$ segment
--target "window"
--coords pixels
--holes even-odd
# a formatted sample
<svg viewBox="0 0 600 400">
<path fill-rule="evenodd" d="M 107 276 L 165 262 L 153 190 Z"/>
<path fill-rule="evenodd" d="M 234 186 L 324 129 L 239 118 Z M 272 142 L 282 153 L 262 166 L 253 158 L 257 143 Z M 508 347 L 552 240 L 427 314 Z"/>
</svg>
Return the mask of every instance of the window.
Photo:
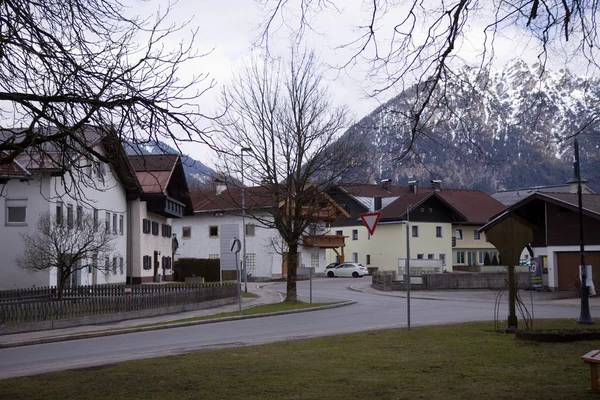
<svg viewBox="0 0 600 400">
<path fill-rule="evenodd" d="M 118 227 L 117 220 L 118 217 L 117 214 L 113 213 L 113 234 L 116 235 L 117 235 L 118 231 Z"/>
<path fill-rule="evenodd" d="M 73 227 L 74 217 L 73 210 L 73 206 L 72 204 L 68 204 L 67 207 L 67 225 L 69 228 Z"/>
<path fill-rule="evenodd" d="M 120 235 L 124 235 L 124 217 L 123 215 L 119 215 L 119 233 Z"/>
<path fill-rule="evenodd" d="M 353 230 L 352 233 L 352 240 L 358 240 L 358 230 Z"/>
<path fill-rule="evenodd" d="M 172 229 L 171 225 L 166 224 L 162 224 L 161 227 L 161 233 L 163 237 L 171 237 L 172 233 Z"/>
<path fill-rule="evenodd" d="M 218 226 L 209 226 L 209 237 L 218 237 Z"/>
<path fill-rule="evenodd" d="M 474 240 L 480 240 L 480 233 L 476 228 L 473 232 L 474 236 Z"/>
<path fill-rule="evenodd" d="M 209 254 L 208 258 L 211 259 L 218 259 L 220 258 L 219 255 L 220 254 Z M 248 257 L 248 254 L 247 255 Z"/>
<path fill-rule="evenodd" d="M 463 251 L 459 251 L 461 252 L 457 252 L 457 264 L 465 264 L 465 252 Z"/>
<path fill-rule="evenodd" d="M 88 270 L 89 273 L 92 273 L 92 269 L 97 269 L 98 267 L 98 255 L 97 253 L 93 253 L 92 256 L 91 266 Z M 95 272 L 94 273 L 95 275 Z"/>
<path fill-rule="evenodd" d="M 341 230 L 339 230 L 335 232 L 336 235 L 341 236 L 343 235 L 343 231 Z"/>
<path fill-rule="evenodd" d="M 56 208 L 56 221 L 57 225 L 62 225 L 63 219 L 63 203 L 57 203 Z"/>
<path fill-rule="evenodd" d="M 311 267 L 314 268 L 318 268 L 319 264 L 319 254 L 317 253 L 311 253 Z"/>
<path fill-rule="evenodd" d="M 471 251 L 470 250 L 467 254 L 468 260 L 468 265 L 471 266 L 476 265 L 477 257 L 477 252 Z"/>
<path fill-rule="evenodd" d="M 425 208 L 420 208 L 420 212 L 422 213 L 425 212 Z"/>
<path fill-rule="evenodd" d="M 420 253 L 418 254 L 417 255 L 417 259 L 421 260 L 424 259 L 424 254 Z"/>
<path fill-rule="evenodd" d="M 105 256 L 105 264 L 104 262 L 105 271 L 108 272 L 110 267 L 110 258 L 107 256 Z"/>
<path fill-rule="evenodd" d="M 99 215 L 98 210 L 94 208 L 93 211 L 93 216 L 94 232 L 97 232 L 99 224 Z"/>
<path fill-rule="evenodd" d="M 151 257 L 146 255 L 147 256 L 143 256 L 143 268 L 144 270 L 148 270 L 152 269 L 151 262 Z"/>
<path fill-rule="evenodd" d="M 110 214 L 111 213 L 107 212 L 105 214 L 105 231 L 106 233 L 110 233 Z"/>
<path fill-rule="evenodd" d="M 370 265 L 371 263 L 371 258 L 369 254 L 367 254 L 366 257 L 366 265 Z"/>
<path fill-rule="evenodd" d="M 143 233 L 148 234 L 150 233 L 151 225 L 151 221 L 147 219 L 143 219 Z"/>
<path fill-rule="evenodd" d="M 191 238 L 192 232 L 191 234 L 192 230 L 191 226 L 186 226 L 182 227 L 182 238 L 187 239 Z"/>
<path fill-rule="evenodd" d="M 418 237 L 419 235 L 419 227 L 413 225 L 412 228 L 412 237 Z"/>
<path fill-rule="evenodd" d="M 352 257 L 354 263 L 358 263 L 358 253 L 354 253 L 353 252 Z"/>
<path fill-rule="evenodd" d="M 246 269 L 255 268 L 256 264 L 256 254 L 254 253 L 247 253 L 246 256 Z"/>
<path fill-rule="evenodd" d="M 255 232 L 256 226 L 253 224 L 247 224 L 246 227 L 246 233 L 245 231 L 246 236 L 255 236 Z"/>
<path fill-rule="evenodd" d="M 462 240 L 463 238 L 463 233 L 462 229 L 456 229 L 456 240 Z"/>
<path fill-rule="evenodd" d="M 433 260 L 434 259 L 434 255 L 433 253 L 429 253 L 427 257 L 429 260 Z"/>
<path fill-rule="evenodd" d="M 442 262 L 442 266 L 446 266 L 446 254 L 442 253 L 440 253 L 439 256 L 440 261 Z"/>
<path fill-rule="evenodd" d="M 117 273 L 117 257 L 113 257 L 112 262 L 112 270 L 114 275 L 118 274 Z"/>
<path fill-rule="evenodd" d="M 120 275 L 123 275 L 124 273 L 124 258 L 122 257 L 119 258 L 119 263 Z"/>
<path fill-rule="evenodd" d="M 76 223 L 80 228 L 82 220 L 83 216 L 83 211 L 82 206 L 77 206 L 76 211 Z"/>
<path fill-rule="evenodd" d="M 26 199 L 6 199 L 6 225 L 26 225 Z"/>
<path fill-rule="evenodd" d="M 440 226 L 436 226 L 436 236 L 437 238 L 441 238 L 442 236 L 442 227 Z"/>
<path fill-rule="evenodd" d="M 157 236 L 158 236 L 159 232 L 159 226 L 158 222 L 154 221 L 151 221 L 152 231 L 152 235 Z"/>
</svg>

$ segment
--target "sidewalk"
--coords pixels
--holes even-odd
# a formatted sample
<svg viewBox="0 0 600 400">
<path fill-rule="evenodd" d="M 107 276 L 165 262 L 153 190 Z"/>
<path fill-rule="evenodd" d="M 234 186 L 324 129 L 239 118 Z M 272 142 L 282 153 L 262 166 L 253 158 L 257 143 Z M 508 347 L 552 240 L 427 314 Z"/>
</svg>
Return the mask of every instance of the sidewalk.
<svg viewBox="0 0 600 400">
<path fill-rule="evenodd" d="M 147 330 L 147 328 L 139 328 L 145 325 L 158 324 L 191 318 L 207 316 L 231 312 L 235 312 L 239 310 L 238 302 L 231 304 L 208 309 L 198 310 L 181 313 L 144 318 L 133 319 L 112 323 L 97 325 L 87 325 L 70 328 L 2 335 L 0 337 L 0 348 L 12 347 L 16 346 L 51 342 L 90 337 L 106 336 L 114 334 Z M 269 290 L 270 283 L 255 283 L 248 283 L 248 292 L 256 294 L 257 298 L 242 298 L 242 310 L 256 306 L 281 302 L 284 298 L 282 294 L 274 290 Z M 152 328 L 158 329 L 170 327 L 174 325 L 161 325 Z"/>
<path fill-rule="evenodd" d="M 487 290 L 483 289 L 479 290 L 440 290 L 436 291 L 422 290 L 412 290 L 409 296 L 413 299 L 418 299 L 444 301 L 487 302 L 494 302 L 498 293 L 494 290 Z M 524 290 L 520 290 L 519 293 L 523 302 L 529 302 L 532 298 L 535 303 L 543 303 L 547 305 L 573 307 L 580 305 L 580 300 L 575 293 L 567 292 L 541 292 Z M 352 284 L 350 289 L 364 293 L 405 298 L 407 293 L 404 291 L 383 291 L 373 288 L 370 280 Z M 589 298 L 590 307 L 600 307 L 600 296 Z M 506 290 L 503 295 L 503 300 L 506 301 L 508 294 Z"/>
</svg>

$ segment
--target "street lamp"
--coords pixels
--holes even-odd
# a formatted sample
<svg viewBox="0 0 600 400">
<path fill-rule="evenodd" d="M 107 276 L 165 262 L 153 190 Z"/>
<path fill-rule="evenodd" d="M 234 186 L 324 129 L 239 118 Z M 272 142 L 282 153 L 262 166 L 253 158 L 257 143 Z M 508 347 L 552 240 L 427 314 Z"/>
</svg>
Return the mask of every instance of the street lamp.
<svg viewBox="0 0 600 400">
<path fill-rule="evenodd" d="M 244 289 L 247 294 L 247 281 L 246 248 L 246 238 L 245 215 L 246 212 L 245 207 L 245 196 L 244 173 L 244 152 L 252 153 L 254 151 L 249 147 L 242 147 L 240 151 L 241 161 L 241 174 L 242 196 L 242 235 L 243 253 L 242 258 L 244 278 Z"/>
<path fill-rule="evenodd" d="M 406 255 L 405 272 L 405 277 L 404 279 L 406 288 L 407 298 L 407 323 L 408 331 L 412 330 L 411 329 L 410 316 L 410 284 L 411 286 L 410 277 L 410 232 L 409 211 L 407 207 L 406 220 L 400 221 L 400 223 L 406 225 L 406 245 L 407 251 Z"/>
</svg>

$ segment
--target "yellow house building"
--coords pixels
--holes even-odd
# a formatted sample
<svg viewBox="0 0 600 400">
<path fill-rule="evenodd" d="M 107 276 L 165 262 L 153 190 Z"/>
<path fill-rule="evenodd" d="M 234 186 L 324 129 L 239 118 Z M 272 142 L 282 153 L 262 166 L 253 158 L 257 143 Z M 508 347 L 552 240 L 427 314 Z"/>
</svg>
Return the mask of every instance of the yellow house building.
<svg viewBox="0 0 600 400">
<path fill-rule="evenodd" d="M 503 205 L 484 192 L 472 190 L 442 189 L 440 181 L 432 181 L 432 187 L 420 188 L 415 180 L 411 181 L 408 186 L 394 186 L 387 180 L 378 185 L 348 184 L 339 184 L 330 191 L 331 196 L 350 214 L 350 218 L 336 220 L 330 227 L 331 233 L 346 236 L 344 255 L 346 262 L 356 262 L 385 271 L 402 271 L 409 250 L 411 265 L 425 272 L 453 271 L 453 265 L 483 264 L 485 252 L 495 252 L 495 248 L 486 241 L 483 233 L 477 238 L 477 229 L 485 224 L 489 218 L 502 210 Z M 373 235 L 369 235 L 367 228 L 363 225 L 359 214 L 378 211 L 382 215 Z M 341 262 L 338 255 L 333 252 L 327 252 L 328 262 Z"/>
</svg>

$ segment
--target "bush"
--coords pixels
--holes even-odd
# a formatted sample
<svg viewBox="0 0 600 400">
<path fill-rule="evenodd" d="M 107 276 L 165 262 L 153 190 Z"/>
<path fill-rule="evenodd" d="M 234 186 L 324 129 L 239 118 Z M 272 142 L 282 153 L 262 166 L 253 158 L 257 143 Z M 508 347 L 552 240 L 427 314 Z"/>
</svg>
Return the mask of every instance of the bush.
<svg viewBox="0 0 600 400">
<path fill-rule="evenodd" d="M 186 277 L 204 277 L 206 282 L 220 282 L 220 260 L 218 259 L 179 258 L 174 264 L 174 268 L 175 280 L 184 282 Z"/>
<path fill-rule="evenodd" d="M 486 266 L 490 266 L 491 264 L 491 260 L 489 252 L 486 251 L 485 253 L 484 260 L 484 265 Z"/>
</svg>

